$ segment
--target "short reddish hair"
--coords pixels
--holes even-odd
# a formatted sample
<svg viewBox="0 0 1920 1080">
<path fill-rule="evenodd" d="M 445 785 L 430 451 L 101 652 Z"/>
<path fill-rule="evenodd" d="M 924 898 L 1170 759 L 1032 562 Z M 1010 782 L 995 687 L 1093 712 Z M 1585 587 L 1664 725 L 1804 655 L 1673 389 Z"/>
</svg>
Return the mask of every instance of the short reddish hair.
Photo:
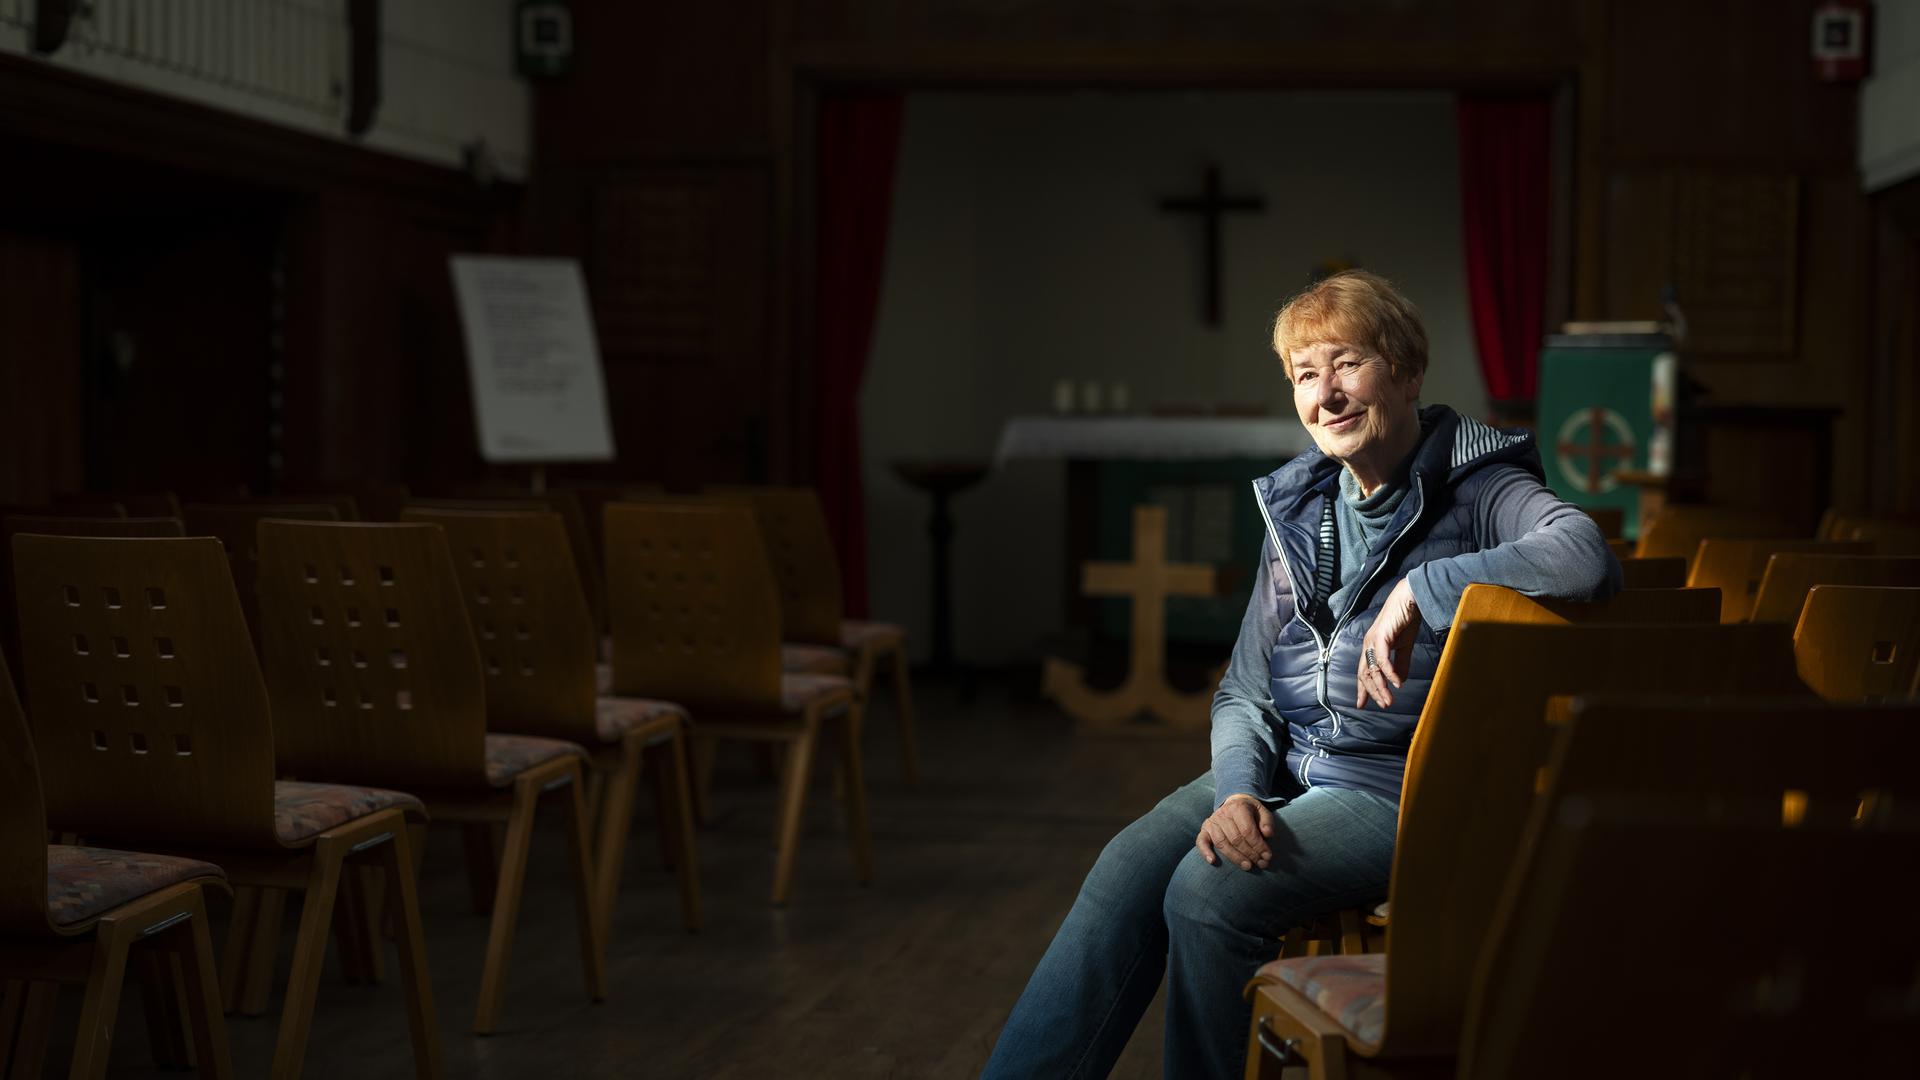
<svg viewBox="0 0 1920 1080">
<path fill-rule="evenodd" d="M 1386 359 L 1398 379 L 1425 373 L 1428 361 L 1428 337 L 1418 309 L 1386 279 L 1364 270 L 1348 270 L 1328 276 L 1290 299 L 1275 316 L 1272 345 L 1291 381 L 1293 351 L 1314 344 L 1331 342 L 1351 346 Z"/>
</svg>

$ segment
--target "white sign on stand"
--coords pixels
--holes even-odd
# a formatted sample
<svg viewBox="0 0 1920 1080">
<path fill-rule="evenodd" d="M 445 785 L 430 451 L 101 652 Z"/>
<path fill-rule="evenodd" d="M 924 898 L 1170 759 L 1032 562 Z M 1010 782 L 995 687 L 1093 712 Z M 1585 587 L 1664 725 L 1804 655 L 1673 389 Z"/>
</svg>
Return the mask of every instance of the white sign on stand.
<svg viewBox="0 0 1920 1080">
<path fill-rule="evenodd" d="M 465 338 L 481 455 L 491 464 L 611 461 L 615 455 L 598 347 L 579 263 L 572 259 L 455 255 L 449 260 Z"/>
</svg>

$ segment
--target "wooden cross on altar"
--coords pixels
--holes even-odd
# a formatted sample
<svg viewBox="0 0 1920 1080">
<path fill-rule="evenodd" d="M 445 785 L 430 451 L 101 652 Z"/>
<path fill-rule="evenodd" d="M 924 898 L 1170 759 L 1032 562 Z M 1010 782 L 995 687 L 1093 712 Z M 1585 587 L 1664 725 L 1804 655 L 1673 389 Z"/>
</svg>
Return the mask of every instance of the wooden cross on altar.
<svg viewBox="0 0 1920 1080">
<path fill-rule="evenodd" d="M 1207 325 L 1220 326 L 1221 261 L 1222 257 L 1221 231 L 1222 217 L 1229 212 L 1259 213 L 1264 211 L 1264 199 L 1257 196 L 1228 196 L 1223 194 L 1218 165 L 1209 165 L 1206 170 L 1204 191 L 1198 196 L 1161 199 L 1160 210 L 1172 213 L 1195 213 L 1202 216 L 1205 228 L 1205 310 Z"/>
<path fill-rule="evenodd" d="M 1132 563 L 1083 563 L 1083 590 L 1089 596 L 1126 596 L 1132 599 L 1130 666 L 1124 683 L 1114 691 L 1103 693 L 1087 688 L 1082 667 L 1054 657 L 1045 660 L 1041 689 L 1078 720 L 1082 728 L 1123 732 L 1142 730 L 1130 722 L 1143 712 L 1159 718 L 1163 724 L 1143 728 L 1148 731 L 1205 729 L 1210 719 L 1211 687 L 1193 695 L 1176 692 L 1165 680 L 1165 600 L 1172 596 L 1214 596 L 1216 588 L 1214 567 L 1203 564 L 1173 564 L 1166 562 L 1166 507 L 1145 505 L 1134 507 L 1134 554 Z"/>
</svg>

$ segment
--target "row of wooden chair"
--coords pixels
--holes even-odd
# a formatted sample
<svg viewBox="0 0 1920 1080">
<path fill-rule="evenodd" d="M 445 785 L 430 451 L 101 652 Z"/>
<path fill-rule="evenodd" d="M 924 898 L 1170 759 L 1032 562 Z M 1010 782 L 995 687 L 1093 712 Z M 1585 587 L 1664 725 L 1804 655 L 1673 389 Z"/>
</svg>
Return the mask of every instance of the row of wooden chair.
<svg viewBox="0 0 1920 1080">
<path fill-rule="evenodd" d="M 1283 1062 L 1309 1064 L 1312 1076 L 1452 1074 L 1462 1042 L 1471 977 L 1505 920 L 1539 919 L 1537 904 L 1492 919 L 1517 854 L 1531 848 L 1529 818 L 1546 812 L 1538 796 L 1565 709 L 1546 707 L 1557 695 L 1650 692 L 1684 696 L 1755 695 L 1802 710 L 1818 708 L 1796 671 L 1843 697 L 1844 670 L 1870 669 L 1879 649 L 1848 607 L 1885 590 L 1815 587 L 1800 631 L 1805 641 L 1822 632 L 1816 624 L 1831 611 L 1835 623 L 1855 627 L 1853 650 L 1798 658 L 1787 628 L 1781 624 L 1716 625 L 1720 600 L 1710 588 L 1620 594 L 1599 606 L 1544 603 L 1479 584 L 1467 590 L 1412 747 L 1402 801 L 1384 954 L 1288 957 L 1269 965 L 1248 989 L 1256 1004 L 1247 1075 L 1267 1075 Z M 1785 753 L 1786 741 L 1731 734 L 1745 753 Z M 1818 714 L 1809 712 L 1799 740 L 1825 739 Z M 1648 760 L 1663 761 L 1668 747 L 1651 736 L 1639 748 Z M 1543 1075 L 1553 1071 L 1494 1070 L 1487 1075 Z M 1710 751 L 1710 742 L 1691 747 L 1689 762 Z M 1917 590 L 1893 590 L 1909 606 Z M 1781 788 L 1774 788 L 1771 806 L 1779 814 Z M 1873 785 L 1869 775 L 1851 793 Z M 1913 661 L 1902 657 L 1910 681 Z"/>
<path fill-rule="evenodd" d="M 261 608 L 255 616 L 278 728 L 265 728 L 265 745 L 286 772 L 428 791 L 433 818 L 478 823 L 505 816 L 508 824 L 476 1031 L 492 1027 L 530 833 L 531 805 L 545 788 L 565 787 L 590 988 L 599 996 L 599 969 L 640 762 L 654 745 L 658 787 L 679 807 L 669 848 L 681 874 L 688 926 L 699 923 L 682 711 L 659 702 L 635 703 L 604 692 L 614 687 L 681 687 L 702 704 L 702 736 L 765 739 L 789 745 L 774 896 L 785 900 L 815 740 L 829 726 L 842 731 L 841 775 L 860 875 L 870 876 L 856 702 L 844 677 L 783 671 L 780 605 L 751 511 L 741 505 L 617 507 L 608 517 L 612 564 L 636 599 L 612 636 L 612 663 L 596 672 L 597 640 L 560 518 L 549 511 L 506 513 L 441 505 L 410 509 L 406 525 L 317 525 L 279 519 L 257 522 L 259 542 L 249 545 L 242 519 L 219 550 L 202 541 L 174 540 L 142 548 L 136 572 L 97 563 L 104 556 L 133 558 L 135 545 L 23 535 L 18 541 L 22 582 L 113 580 L 99 589 L 123 600 L 100 619 L 163 618 L 138 596 L 173 594 L 168 618 L 205 632 L 216 576 L 239 603 L 224 564 L 257 581 Z M 255 1013 L 263 1005 L 284 887 L 308 885 L 275 1075 L 297 1073 L 317 965 L 335 892 L 352 907 L 354 875 L 335 861 L 324 884 L 285 870 L 243 878 L 222 971 L 227 1003 Z M 58 608 L 23 606 L 31 649 L 28 690 L 37 726 L 43 722 L 40 698 L 66 705 L 77 679 L 85 707 L 99 706 L 99 687 L 169 709 L 224 700 L 210 681 L 150 682 L 179 672 L 141 669 L 140 681 L 113 683 L 135 667 L 84 679 L 60 666 L 74 662 L 47 641 L 69 641 Z M 555 734 L 585 741 L 520 772 L 510 799 L 458 796 L 483 756 L 433 720 L 517 729 L 522 750 Z M 236 739 L 193 728 L 156 732 L 78 720 L 96 754 L 127 746 L 128 757 L 160 763 L 166 737 L 224 776 L 236 763 L 218 752 Z M 111 649 L 74 655 L 125 663 L 135 641 L 166 642 L 164 661 L 234 654 L 233 640 L 207 648 L 186 633 L 111 632 L 115 624 L 92 629 Z M 409 973 L 418 1063 L 424 1076 L 439 1068 L 431 1047 L 431 999 L 422 973 Z M 146 835 L 155 818 L 127 827 L 128 805 L 71 821 L 85 836 Z M 596 857 L 587 858 L 580 756 L 590 758 L 599 813 Z M 62 531 L 180 535 L 177 520 L 145 528 L 95 523 L 27 522 Z M 465 650 L 434 647 L 430 627 L 471 627 Z M 176 848 L 196 832 L 172 821 L 154 838 Z M 388 883 L 388 897 L 411 896 L 411 861 L 400 859 L 408 880 Z M 406 829 L 396 829 L 373 846 L 404 853 Z M 153 794 L 152 784 L 115 785 L 126 800 Z M 361 910 L 359 951 L 370 949 L 369 913 Z M 240 708 L 226 715 L 264 717 L 264 708 Z M 246 672 L 221 672 L 244 688 Z M 159 579 L 151 588 L 121 581 Z"/>
</svg>

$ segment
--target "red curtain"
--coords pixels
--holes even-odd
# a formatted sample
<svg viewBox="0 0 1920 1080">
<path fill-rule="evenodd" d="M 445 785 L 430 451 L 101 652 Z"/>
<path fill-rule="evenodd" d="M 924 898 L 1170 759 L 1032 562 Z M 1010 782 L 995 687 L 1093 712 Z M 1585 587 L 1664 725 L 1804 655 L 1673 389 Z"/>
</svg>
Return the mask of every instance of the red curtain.
<svg viewBox="0 0 1920 1080">
<path fill-rule="evenodd" d="M 867 555 L 859 425 L 858 396 L 868 361 L 883 272 L 893 187 L 904 113 L 903 100 L 898 94 L 831 95 L 822 100 L 820 119 L 816 270 L 815 413 L 817 484 L 839 556 L 847 616 L 859 618 L 868 614 Z"/>
<path fill-rule="evenodd" d="M 1498 415 L 1501 405 L 1512 403 L 1529 409 L 1537 391 L 1537 353 L 1541 344 L 1548 270 L 1550 213 L 1550 103 L 1545 97 L 1461 95 L 1457 103 L 1460 144 L 1462 204 L 1469 304 L 1484 379 Z"/>
</svg>

